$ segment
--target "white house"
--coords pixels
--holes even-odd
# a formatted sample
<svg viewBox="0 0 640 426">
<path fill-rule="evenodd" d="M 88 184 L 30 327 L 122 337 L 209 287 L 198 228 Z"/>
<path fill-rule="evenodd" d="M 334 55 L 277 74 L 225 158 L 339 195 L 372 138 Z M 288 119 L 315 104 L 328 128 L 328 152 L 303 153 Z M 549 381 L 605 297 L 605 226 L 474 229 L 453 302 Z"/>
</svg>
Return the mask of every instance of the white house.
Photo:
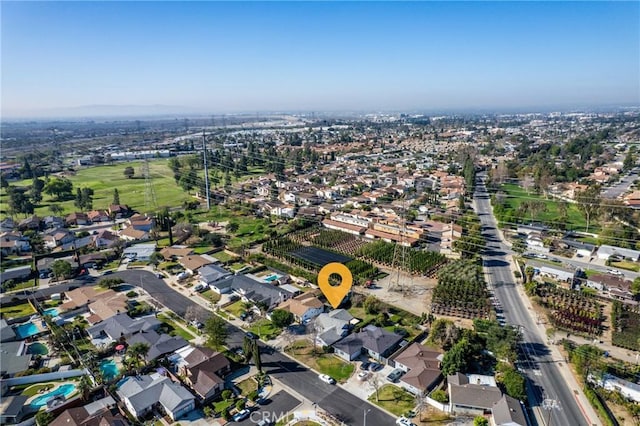
<svg viewBox="0 0 640 426">
<path fill-rule="evenodd" d="M 630 399 L 638 403 L 640 402 L 640 385 L 617 377 L 609 374 L 604 374 L 600 380 L 591 375 L 589 377 L 589 381 L 610 391 L 616 391 L 626 398 Z"/>
<path fill-rule="evenodd" d="M 640 258 L 640 251 L 636 250 L 629 249 L 606 245 L 602 245 L 598 248 L 597 255 L 598 259 L 607 260 L 613 256 L 617 256 L 626 259 L 634 261 L 638 261 Z"/>
</svg>

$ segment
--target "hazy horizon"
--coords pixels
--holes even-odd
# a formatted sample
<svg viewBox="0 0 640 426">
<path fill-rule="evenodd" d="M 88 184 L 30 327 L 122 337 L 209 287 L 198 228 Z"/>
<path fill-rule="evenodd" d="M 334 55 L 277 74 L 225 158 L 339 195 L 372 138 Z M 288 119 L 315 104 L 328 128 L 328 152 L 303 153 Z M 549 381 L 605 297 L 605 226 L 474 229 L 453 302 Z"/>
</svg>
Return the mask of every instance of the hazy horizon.
<svg viewBox="0 0 640 426">
<path fill-rule="evenodd" d="M 275 2 L 186 2 L 2 2 L 2 83 L 1 110 L 3 119 L 169 114 L 174 115 L 268 112 L 339 111 L 493 111 L 562 110 L 639 105 L 640 101 L 640 4 L 636 2 L 544 2 L 416 2 L 331 3 Z"/>
</svg>

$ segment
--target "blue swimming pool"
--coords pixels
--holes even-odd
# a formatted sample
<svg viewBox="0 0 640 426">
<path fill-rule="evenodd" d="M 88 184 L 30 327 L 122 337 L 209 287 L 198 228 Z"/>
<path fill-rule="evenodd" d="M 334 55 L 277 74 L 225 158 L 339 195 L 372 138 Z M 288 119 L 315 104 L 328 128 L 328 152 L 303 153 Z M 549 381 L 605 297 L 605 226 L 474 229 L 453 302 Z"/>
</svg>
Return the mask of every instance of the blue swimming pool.
<svg viewBox="0 0 640 426">
<path fill-rule="evenodd" d="M 264 278 L 264 281 L 269 282 L 271 282 L 276 280 L 281 277 L 280 276 L 276 274 L 274 274 Z"/>
<path fill-rule="evenodd" d="M 32 401 L 30 405 L 35 408 L 39 408 L 47 404 L 49 400 L 57 396 L 62 395 L 66 398 L 75 391 L 77 385 L 73 384 L 64 384 L 55 390 L 46 394 L 39 396 Z"/>
<path fill-rule="evenodd" d="M 57 308 L 48 308 L 43 311 L 43 314 L 49 316 L 54 317 L 59 315 L 59 312 Z"/>
<path fill-rule="evenodd" d="M 104 360 L 101 362 L 99 367 L 104 379 L 108 382 L 118 376 L 119 372 L 118 368 L 114 360 L 110 359 L 108 360 Z"/>
<path fill-rule="evenodd" d="M 14 330 L 16 334 L 19 339 L 23 339 L 34 335 L 38 333 L 39 331 L 36 325 L 32 322 L 28 322 L 15 327 Z"/>
</svg>

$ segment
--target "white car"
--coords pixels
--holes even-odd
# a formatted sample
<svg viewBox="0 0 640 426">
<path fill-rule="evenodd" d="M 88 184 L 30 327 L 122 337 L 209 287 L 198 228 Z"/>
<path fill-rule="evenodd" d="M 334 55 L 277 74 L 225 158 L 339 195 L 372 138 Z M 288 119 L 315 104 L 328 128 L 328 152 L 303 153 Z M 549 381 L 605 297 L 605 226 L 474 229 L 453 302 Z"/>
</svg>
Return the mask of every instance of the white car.
<svg viewBox="0 0 640 426">
<path fill-rule="evenodd" d="M 400 426 L 417 426 L 413 423 L 408 419 L 404 417 L 400 417 L 396 420 L 396 424 Z"/>
<path fill-rule="evenodd" d="M 617 270 L 612 269 L 608 269 L 607 272 L 608 273 L 614 275 L 620 276 L 624 275 L 623 273 Z"/>
<path fill-rule="evenodd" d="M 369 375 L 368 371 L 360 371 L 357 376 L 359 380 L 363 381 L 367 379 Z"/>
<path fill-rule="evenodd" d="M 335 379 L 325 374 L 320 374 L 318 377 L 319 379 L 328 384 L 334 384 L 336 383 Z"/>
</svg>

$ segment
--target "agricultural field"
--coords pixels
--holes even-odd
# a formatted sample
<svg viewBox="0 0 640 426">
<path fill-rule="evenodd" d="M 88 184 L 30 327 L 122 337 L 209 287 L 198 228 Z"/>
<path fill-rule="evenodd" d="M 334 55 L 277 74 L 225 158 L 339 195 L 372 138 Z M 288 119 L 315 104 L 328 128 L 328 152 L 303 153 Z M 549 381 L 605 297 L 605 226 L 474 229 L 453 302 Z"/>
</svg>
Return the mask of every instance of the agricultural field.
<svg viewBox="0 0 640 426">
<path fill-rule="evenodd" d="M 315 227 L 295 232 L 289 235 L 292 241 L 301 244 L 310 243 L 316 246 L 357 258 L 364 261 L 378 263 L 390 268 L 393 267 L 394 255 L 397 251 L 396 244 L 382 241 L 371 242 L 345 232 Z M 420 250 L 413 248 L 407 248 L 406 252 L 408 267 L 413 274 L 433 275 L 447 260 L 445 256 L 438 253 Z"/>
<path fill-rule="evenodd" d="M 481 267 L 469 260 L 460 260 L 447 264 L 438 271 L 438 285 L 433 289 L 432 310 L 434 314 L 467 318 L 488 318 L 491 307 L 485 282 L 483 276 Z"/>
<path fill-rule="evenodd" d="M 553 199 L 547 199 L 540 195 L 526 190 L 515 184 L 503 184 L 500 188 L 500 192 L 507 194 L 504 202 L 500 205 L 492 201 L 494 212 L 499 222 L 506 224 L 527 223 L 533 222 L 536 223 L 542 222 L 553 228 L 557 228 L 561 224 L 568 230 L 586 231 L 586 221 L 583 215 L 575 204 L 571 203 L 566 204 L 566 217 L 559 206 L 558 201 Z M 539 210 L 528 208 L 527 203 L 538 203 L 542 208 Z M 598 224 L 594 222 L 590 224 L 589 231 L 593 232 L 597 232 Z M 564 215 L 566 218 L 561 220 Z"/>
<path fill-rule="evenodd" d="M 604 320 L 601 304 L 594 298 L 581 293 L 561 288 L 549 283 L 545 283 L 537 286 L 535 292 L 540 304 L 548 310 L 548 316 L 551 322 L 556 328 L 569 331 L 591 335 L 598 335 L 602 334 L 602 324 Z"/>
<path fill-rule="evenodd" d="M 612 302 L 611 322 L 612 324 L 612 344 L 626 349 L 635 350 L 640 350 L 640 309 L 617 301 Z"/>
</svg>

